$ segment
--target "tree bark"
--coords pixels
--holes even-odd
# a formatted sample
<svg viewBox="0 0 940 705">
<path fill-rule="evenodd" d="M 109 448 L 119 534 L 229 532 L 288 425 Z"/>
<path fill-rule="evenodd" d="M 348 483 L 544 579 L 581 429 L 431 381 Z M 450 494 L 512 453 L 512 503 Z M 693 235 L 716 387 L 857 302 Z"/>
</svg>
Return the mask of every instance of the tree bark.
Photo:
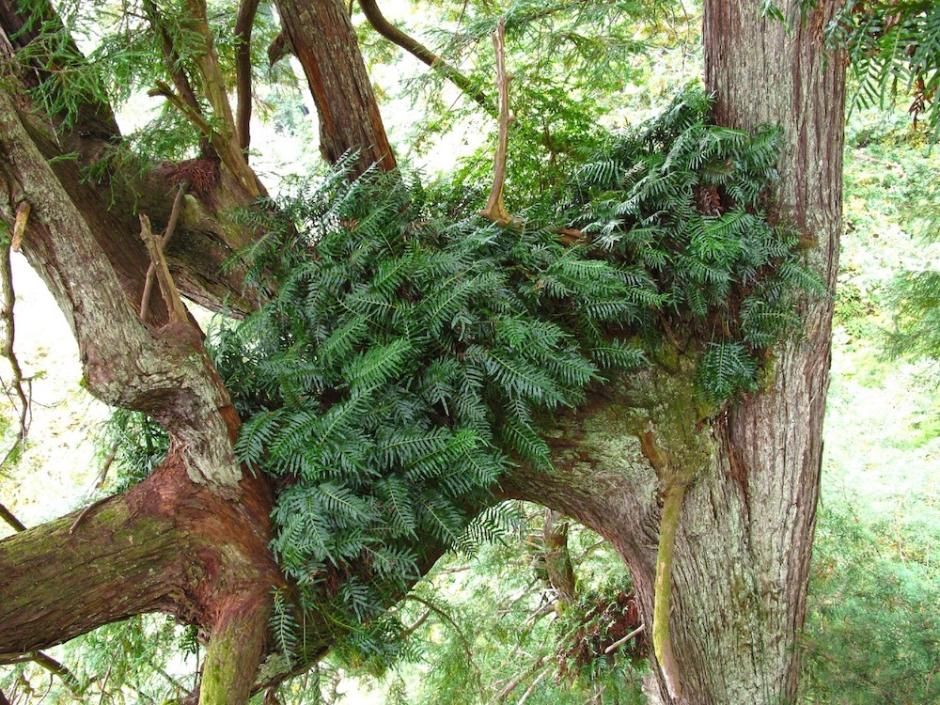
<svg viewBox="0 0 940 705">
<path fill-rule="evenodd" d="M 320 131 L 320 148 L 323 156 L 331 165 L 350 152 L 358 152 L 353 175 L 360 174 L 374 164 L 385 171 L 395 168 L 396 161 L 389 143 L 376 99 L 351 21 L 342 0 L 277 0 L 276 4 L 284 28 L 296 55 L 302 66 L 317 108 Z"/>
<path fill-rule="evenodd" d="M 716 94 L 715 116 L 718 123 L 747 130 L 769 122 L 781 125 L 783 141 L 775 216 L 794 222 L 810 245 L 806 254 L 828 287 L 829 295 L 802 302 L 803 334 L 774 351 L 766 388 L 733 404 L 714 419 L 697 419 L 693 393 L 681 373 L 657 371 L 648 381 L 599 396 L 593 408 L 582 409 L 553 440 L 557 472 L 549 477 L 520 470 L 505 481 L 504 491 L 510 496 L 539 501 L 582 521 L 612 541 L 630 567 L 647 624 L 653 623 L 657 548 L 662 548 L 660 524 L 669 505 L 670 476 L 679 469 L 692 479 L 680 503 L 670 578 L 673 602 L 667 640 L 656 665 L 656 689 L 663 702 L 676 705 L 781 704 L 795 701 L 799 671 L 798 636 L 805 616 L 807 579 L 821 467 L 822 427 L 830 361 L 832 301 L 841 226 L 844 66 L 841 55 L 824 52 L 822 31 L 840 3 L 822 1 L 801 20 L 798 0 L 780 3 L 792 28 L 762 15 L 758 4 L 749 0 L 706 0 L 704 29 L 707 87 Z"/>
<path fill-rule="evenodd" d="M 272 534 L 269 519 L 272 497 L 264 484 L 251 477 L 239 483 L 239 502 L 228 501 L 207 487 L 195 485 L 187 477 L 186 460 L 178 450 L 174 450 L 152 475 L 125 494 L 108 498 L 100 504 L 0 540 L 0 573 L 4 576 L 0 609 L 0 659 L 56 645 L 101 625 L 142 613 L 159 611 L 175 615 L 183 622 L 202 626 L 213 634 L 226 633 L 240 606 L 247 606 L 266 625 L 270 589 L 285 585 L 267 546 Z M 262 630 L 243 633 L 247 657 L 260 659 Z M 250 680 L 255 670 L 246 668 Z"/>
</svg>

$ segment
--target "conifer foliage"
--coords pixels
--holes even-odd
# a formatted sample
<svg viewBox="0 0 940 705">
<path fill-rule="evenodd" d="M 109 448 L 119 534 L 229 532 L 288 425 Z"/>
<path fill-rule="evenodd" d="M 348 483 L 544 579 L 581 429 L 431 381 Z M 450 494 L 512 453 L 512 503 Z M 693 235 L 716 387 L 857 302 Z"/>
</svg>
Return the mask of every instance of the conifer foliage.
<svg viewBox="0 0 940 705">
<path fill-rule="evenodd" d="M 466 525 L 510 463 L 523 462 L 549 470 L 549 448 L 539 432 L 539 417 L 580 403 L 589 384 L 645 366 L 662 345 L 677 345 L 698 358 L 703 397 L 715 404 L 754 386 L 761 353 L 795 325 L 794 293 L 816 281 L 800 263 L 795 234 L 768 221 L 763 195 L 774 176 L 776 133 L 769 128 L 754 135 L 707 125 L 708 97 L 690 88 L 657 119 L 628 135 L 611 138 L 607 148 L 505 228 L 482 219 L 465 187 L 426 189 L 409 175 L 369 173 L 351 183 L 341 168 L 255 219 L 266 234 L 246 255 L 251 265 L 283 274 L 275 299 L 242 324 L 221 326 L 213 335 L 216 361 L 245 423 L 235 449 L 246 464 L 273 476 L 278 484 L 275 549 L 285 572 L 300 585 L 306 605 L 330 603 L 331 617 L 346 627 L 376 619 L 387 602 L 385 587 L 400 588 L 418 576 L 424 545 L 453 546 L 466 541 Z M 580 231 L 579 245 L 565 244 L 559 229 Z"/>
</svg>

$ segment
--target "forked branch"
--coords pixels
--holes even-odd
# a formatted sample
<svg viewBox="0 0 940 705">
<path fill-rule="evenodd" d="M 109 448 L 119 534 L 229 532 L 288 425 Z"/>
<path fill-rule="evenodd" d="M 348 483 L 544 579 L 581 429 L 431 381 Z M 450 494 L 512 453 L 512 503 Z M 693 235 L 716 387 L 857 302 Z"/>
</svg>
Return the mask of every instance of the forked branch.
<svg viewBox="0 0 940 705">
<path fill-rule="evenodd" d="M 157 241 L 158 249 L 162 255 L 173 236 L 178 222 L 188 184 L 184 182 L 179 185 L 174 201 L 170 217 L 164 235 Z M 151 261 L 146 274 L 144 288 L 140 304 L 139 319 L 146 324 L 149 311 L 149 305 L 152 294 L 152 290 L 157 267 L 156 261 L 151 257 Z"/>
<path fill-rule="evenodd" d="M 168 268 L 163 251 L 163 246 L 167 238 L 159 239 L 154 235 L 149 218 L 145 214 L 140 214 L 141 237 L 150 256 L 152 269 L 168 312 L 170 322 L 185 322 L 189 318 Z M 141 313 L 146 314 L 146 301 L 141 302 Z M 145 288 L 145 295 L 149 295 Z M 168 234 L 172 234 L 168 228 Z"/>
</svg>

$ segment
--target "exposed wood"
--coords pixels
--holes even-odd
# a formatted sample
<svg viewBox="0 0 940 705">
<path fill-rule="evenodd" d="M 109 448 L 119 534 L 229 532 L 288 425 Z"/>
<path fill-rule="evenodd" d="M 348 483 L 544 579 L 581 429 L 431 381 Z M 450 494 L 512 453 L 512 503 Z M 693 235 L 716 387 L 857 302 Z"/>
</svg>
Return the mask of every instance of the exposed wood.
<svg viewBox="0 0 940 705">
<path fill-rule="evenodd" d="M 509 95 L 509 84 L 512 78 L 507 71 L 505 59 L 505 18 L 500 18 L 493 36 L 493 42 L 496 58 L 497 83 L 499 94 L 499 125 L 497 149 L 494 158 L 493 182 L 489 198 L 480 215 L 498 224 L 505 225 L 512 223 L 512 217 L 506 209 L 503 201 L 508 153 L 508 142 L 510 126 L 514 119 L 510 112 Z"/>
<path fill-rule="evenodd" d="M 31 207 L 28 201 L 24 201 L 17 207 L 10 248 L 14 252 L 19 252 L 26 230 L 31 209 Z"/>
</svg>

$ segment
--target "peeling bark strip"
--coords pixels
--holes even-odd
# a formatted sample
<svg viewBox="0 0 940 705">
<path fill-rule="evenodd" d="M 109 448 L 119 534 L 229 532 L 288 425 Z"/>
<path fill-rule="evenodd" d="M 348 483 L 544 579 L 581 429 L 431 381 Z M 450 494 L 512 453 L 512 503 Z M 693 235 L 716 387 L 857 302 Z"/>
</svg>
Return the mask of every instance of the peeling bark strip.
<svg viewBox="0 0 940 705">
<path fill-rule="evenodd" d="M 481 213 L 482 216 L 498 224 L 509 225 L 513 219 L 510 213 L 506 210 L 503 199 L 506 176 L 509 130 L 514 118 L 510 112 L 509 95 L 509 85 L 512 77 L 508 72 L 506 66 L 505 37 L 505 18 L 501 17 L 493 36 L 493 44 L 496 57 L 496 78 L 499 95 L 499 125 L 497 149 L 494 158 L 494 174 L 491 192 L 486 205 Z"/>
<path fill-rule="evenodd" d="M 354 29 L 342 0 L 276 0 L 276 7 L 295 54 L 303 67 L 319 116 L 321 154 L 330 163 L 335 163 L 345 154 L 355 151 L 359 154 L 354 175 L 360 174 L 374 164 L 384 170 L 395 169 L 396 162 L 387 137 L 373 89 L 359 48 Z"/>
</svg>

